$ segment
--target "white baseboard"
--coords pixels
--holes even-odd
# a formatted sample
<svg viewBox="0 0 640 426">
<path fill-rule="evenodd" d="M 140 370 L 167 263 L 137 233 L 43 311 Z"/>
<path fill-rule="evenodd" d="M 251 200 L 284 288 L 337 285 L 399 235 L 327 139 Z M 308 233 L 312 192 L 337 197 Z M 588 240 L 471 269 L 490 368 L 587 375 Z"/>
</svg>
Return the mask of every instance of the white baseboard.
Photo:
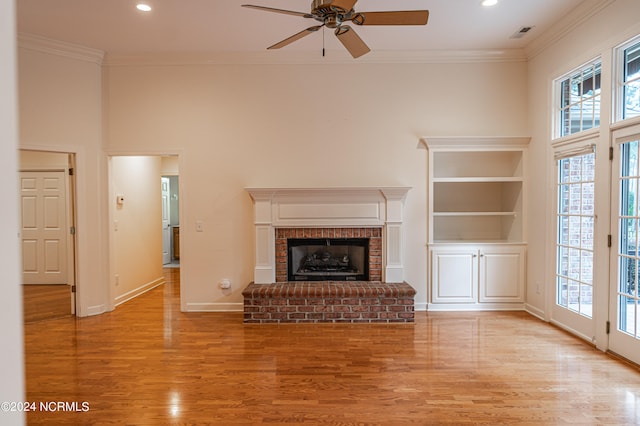
<svg viewBox="0 0 640 426">
<path fill-rule="evenodd" d="M 421 303 L 414 303 L 414 310 L 417 311 L 427 311 L 428 309 L 428 304 L 424 302 L 419 302 Z"/>
<path fill-rule="evenodd" d="M 234 303 L 187 303 L 185 312 L 244 312 L 244 302 L 236 302 Z"/>
<path fill-rule="evenodd" d="M 142 285 L 134 289 L 116 297 L 114 302 L 116 307 L 146 292 L 156 287 L 165 283 L 164 277 L 159 277 L 148 283 Z"/>
<path fill-rule="evenodd" d="M 106 305 L 102 304 L 99 305 L 91 306 L 86 309 L 86 311 L 82 310 L 80 312 L 79 311 L 77 316 L 82 317 L 89 316 L 93 316 L 102 314 L 108 311 L 106 307 Z"/>
<path fill-rule="evenodd" d="M 525 310 L 524 304 L 520 303 L 507 304 L 503 303 L 445 303 L 431 303 L 427 305 L 427 311 L 502 311 L 520 311 Z"/>
<path fill-rule="evenodd" d="M 544 311 L 538 308 L 528 304 L 525 304 L 525 311 L 538 318 L 543 321 L 547 321 L 545 319 Z"/>
</svg>

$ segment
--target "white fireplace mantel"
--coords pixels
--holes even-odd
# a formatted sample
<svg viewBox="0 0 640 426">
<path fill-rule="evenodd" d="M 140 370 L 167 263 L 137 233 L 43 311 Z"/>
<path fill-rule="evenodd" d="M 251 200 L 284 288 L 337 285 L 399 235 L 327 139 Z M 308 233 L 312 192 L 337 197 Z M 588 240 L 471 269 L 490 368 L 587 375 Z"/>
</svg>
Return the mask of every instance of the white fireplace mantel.
<svg viewBox="0 0 640 426">
<path fill-rule="evenodd" d="M 258 284 L 267 284 L 275 282 L 275 228 L 282 227 L 381 227 L 383 231 L 383 243 L 386 251 L 383 259 L 384 281 L 391 283 L 404 282 L 403 260 L 402 227 L 404 212 L 404 202 L 410 187 L 336 187 L 332 188 L 245 188 L 254 201 L 254 218 L 256 237 L 254 282 Z"/>
</svg>

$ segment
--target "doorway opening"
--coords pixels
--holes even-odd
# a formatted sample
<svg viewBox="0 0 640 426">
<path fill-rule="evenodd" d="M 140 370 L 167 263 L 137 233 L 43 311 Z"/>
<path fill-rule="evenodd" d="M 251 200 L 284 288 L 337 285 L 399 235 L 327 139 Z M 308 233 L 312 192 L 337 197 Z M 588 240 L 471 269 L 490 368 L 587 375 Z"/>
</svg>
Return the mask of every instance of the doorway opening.
<svg viewBox="0 0 640 426">
<path fill-rule="evenodd" d="M 179 285 L 174 287 L 176 292 L 180 292 L 179 283 L 180 268 L 179 199 L 179 157 L 175 155 L 111 155 L 109 159 L 109 172 L 110 262 L 111 299 L 115 307 L 170 281 Z M 169 271 L 172 279 L 166 279 Z"/>
<path fill-rule="evenodd" d="M 23 316 L 26 323 L 74 315 L 76 311 L 75 200 L 75 155 L 71 153 L 30 150 L 19 150 L 19 173 L 20 239 L 22 260 L 21 271 L 23 295 Z"/>
<path fill-rule="evenodd" d="M 163 268 L 180 268 L 180 226 L 179 203 L 179 176 L 163 175 L 161 179 L 162 205 L 162 220 Z"/>
</svg>

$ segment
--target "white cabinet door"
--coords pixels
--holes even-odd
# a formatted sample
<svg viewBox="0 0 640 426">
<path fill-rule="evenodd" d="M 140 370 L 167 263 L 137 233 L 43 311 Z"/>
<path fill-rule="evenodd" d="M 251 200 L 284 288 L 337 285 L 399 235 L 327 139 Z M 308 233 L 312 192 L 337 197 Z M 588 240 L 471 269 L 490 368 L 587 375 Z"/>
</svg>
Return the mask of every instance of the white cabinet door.
<svg viewBox="0 0 640 426">
<path fill-rule="evenodd" d="M 524 302 L 525 256 L 525 248 L 517 246 L 495 247 L 490 246 L 480 248 L 479 267 L 480 274 L 479 287 L 479 302 Z"/>
<path fill-rule="evenodd" d="M 454 249 L 435 249 L 431 250 L 431 263 L 432 303 L 475 303 L 477 299 L 478 277 L 478 249 L 472 249 L 456 248 Z"/>
</svg>

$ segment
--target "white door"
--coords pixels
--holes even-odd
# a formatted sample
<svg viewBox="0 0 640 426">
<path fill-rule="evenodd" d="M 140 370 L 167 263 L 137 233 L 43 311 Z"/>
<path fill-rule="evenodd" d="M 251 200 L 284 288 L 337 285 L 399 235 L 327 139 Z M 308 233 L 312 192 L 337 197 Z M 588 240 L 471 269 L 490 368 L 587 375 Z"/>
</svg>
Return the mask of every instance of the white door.
<svg viewBox="0 0 640 426">
<path fill-rule="evenodd" d="M 633 127 L 614 132 L 614 157 L 612 169 L 612 221 L 611 225 L 612 235 L 609 322 L 609 349 L 636 363 L 640 363 L 640 300 L 638 288 L 639 276 L 640 246 L 640 199 L 640 125 Z"/>
<path fill-rule="evenodd" d="M 555 288 L 554 301 L 551 311 L 552 322 L 559 324 L 585 339 L 591 341 L 596 333 L 593 319 L 594 271 L 595 195 L 595 173 L 596 157 L 592 147 L 589 145 L 569 150 L 567 155 L 558 155 L 556 163 L 556 197 Z"/>
<path fill-rule="evenodd" d="M 478 249 L 468 248 L 443 249 L 439 248 L 431 250 L 432 272 L 432 303 L 475 303 L 477 299 L 476 294 L 478 279 Z"/>
<path fill-rule="evenodd" d="M 162 218 L 162 252 L 163 264 L 167 264 L 171 262 L 171 238 L 170 215 L 170 182 L 169 178 L 163 177 L 161 178 Z"/>
<path fill-rule="evenodd" d="M 23 266 L 22 268 L 23 284 L 68 284 L 67 246 L 68 231 L 66 209 L 67 203 L 65 177 L 65 172 L 61 171 L 26 171 L 20 173 L 21 207 L 21 233 Z"/>
</svg>

